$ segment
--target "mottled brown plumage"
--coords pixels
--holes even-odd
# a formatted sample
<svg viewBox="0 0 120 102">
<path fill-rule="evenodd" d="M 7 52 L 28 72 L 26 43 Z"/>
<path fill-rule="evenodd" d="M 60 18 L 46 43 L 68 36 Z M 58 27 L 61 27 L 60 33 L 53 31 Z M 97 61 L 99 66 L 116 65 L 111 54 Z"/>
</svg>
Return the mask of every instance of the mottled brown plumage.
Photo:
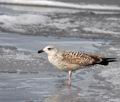
<svg viewBox="0 0 120 102">
<path fill-rule="evenodd" d="M 84 66 L 93 65 L 101 61 L 102 61 L 101 57 L 96 55 L 90 55 L 85 53 L 79 52 L 67 52 L 63 53 L 62 57 L 63 55 L 63 61 L 67 62 L 65 63 L 74 64 L 78 64 L 80 66 Z"/>
<path fill-rule="evenodd" d="M 117 60 L 114 58 L 105 58 L 98 55 L 94 55 L 80 52 L 66 51 L 60 50 L 52 46 L 48 46 L 43 49 L 38 51 L 38 53 L 45 52 L 48 54 L 48 60 L 59 69 L 64 71 L 68 71 L 69 73 L 69 85 L 71 85 L 71 77 L 72 71 L 77 70 L 82 68 L 86 68 L 86 66 L 89 66 L 97 64 L 104 65 L 108 65 L 109 62 L 113 62 Z"/>
</svg>

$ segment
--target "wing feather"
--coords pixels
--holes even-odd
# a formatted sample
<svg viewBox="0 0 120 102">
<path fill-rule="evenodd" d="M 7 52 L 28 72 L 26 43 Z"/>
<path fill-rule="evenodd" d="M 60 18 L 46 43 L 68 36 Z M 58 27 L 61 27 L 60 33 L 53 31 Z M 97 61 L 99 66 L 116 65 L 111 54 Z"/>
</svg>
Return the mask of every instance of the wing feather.
<svg viewBox="0 0 120 102">
<path fill-rule="evenodd" d="M 77 52 L 67 52 L 63 53 L 62 57 L 63 55 L 63 59 L 61 59 L 67 63 L 72 64 L 78 64 L 82 66 L 83 64 L 83 66 L 92 65 L 100 61 L 101 58 L 99 56 L 86 54 L 87 53 Z"/>
</svg>

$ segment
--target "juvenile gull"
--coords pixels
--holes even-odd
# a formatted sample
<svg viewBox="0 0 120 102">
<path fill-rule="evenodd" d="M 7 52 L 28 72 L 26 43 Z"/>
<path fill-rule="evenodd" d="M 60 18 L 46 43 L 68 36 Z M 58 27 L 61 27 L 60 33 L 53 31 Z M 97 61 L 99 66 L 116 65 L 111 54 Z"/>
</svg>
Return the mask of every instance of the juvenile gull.
<svg viewBox="0 0 120 102">
<path fill-rule="evenodd" d="M 109 64 L 109 62 L 113 62 L 117 60 L 114 58 L 106 58 L 101 56 L 89 54 L 81 52 L 77 52 L 69 51 L 61 50 L 53 46 L 47 46 L 43 49 L 38 51 L 38 53 L 46 52 L 47 53 L 49 62 L 56 66 L 59 69 L 63 71 L 67 71 L 69 74 L 69 79 L 68 84 L 71 85 L 71 81 L 72 71 L 79 70 L 77 69 L 87 68 L 85 67 L 98 64 L 102 65 L 106 65 L 105 66 Z"/>
</svg>

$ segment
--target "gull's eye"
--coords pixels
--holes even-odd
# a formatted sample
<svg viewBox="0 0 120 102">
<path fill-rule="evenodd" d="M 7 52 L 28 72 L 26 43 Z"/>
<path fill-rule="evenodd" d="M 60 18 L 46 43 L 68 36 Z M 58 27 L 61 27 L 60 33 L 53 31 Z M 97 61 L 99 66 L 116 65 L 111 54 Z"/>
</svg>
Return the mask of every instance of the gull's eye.
<svg viewBox="0 0 120 102">
<path fill-rule="evenodd" d="M 48 50 L 52 50 L 54 48 L 48 48 Z"/>
</svg>

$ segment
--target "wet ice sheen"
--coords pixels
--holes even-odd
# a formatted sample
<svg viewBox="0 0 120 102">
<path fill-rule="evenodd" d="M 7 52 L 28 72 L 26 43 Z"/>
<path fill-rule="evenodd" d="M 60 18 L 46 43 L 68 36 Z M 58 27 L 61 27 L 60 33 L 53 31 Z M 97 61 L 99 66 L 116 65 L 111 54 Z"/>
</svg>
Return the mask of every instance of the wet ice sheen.
<svg viewBox="0 0 120 102">
<path fill-rule="evenodd" d="M 71 8 L 82 9 L 94 9 L 107 10 L 105 9 L 110 10 L 120 10 L 120 7 L 117 5 L 107 5 L 103 4 L 105 5 L 95 4 L 90 4 L 78 3 L 80 4 L 76 3 L 72 3 L 68 2 L 68 3 L 58 1 L 60 0 L 55 1 L 49 0 L 20 0 L 22 1 L 14 0 L 1 0 L 0 3 L 3 4 L 1 3 L 8 4 L 6 3 L 13 4 L 17 4 L 26 5 L 30 5 L 35 6 L 33 5 L 37 6 L 35 5 L 40 6 L 44 5 L 43 6 L 45 5 L 46 6 L 61 7 Z"/>
<path fill-rule="evenodd" d="M 80 37 L 83 36 L 87 37 L 85 35 L 91 36 L 90 34 L 95 37 L 101 37 L 103 36 L 99 34 L 104 34 L 107 38 L 111 36 L 119 36 L 120 28 L 119 30 L 120 20 L 120 15 L 119 11 L 115 10 L 116 11 L 106 10 L 93 10 L 87 9 L 89 10 L 68 9 L 60 8 L 62 9 L 56 8 L 50 8 L 40 7 L 36 7 L 28 6 L 30 7 L 22 6 L 18 6 L 20 7 L 13 5 L 15 6 L 5 5 L 0 5 L 1 14 L 0 15 L 0 30 L 3 32 L 12 32 L 16 33 L 18 32 L 22 34 L 29 35 L 43 35 L 48 36 L 46 35 L 57 36 L 76 36 Z M 110 17 L 113 19 L 112 21 L 110 18 Z M 105 7 L 104 5 L 103 8 Z M 109 7 L 112 8 L 114 7 Z"/>
<path fill-rule="evenodd" d="M 105 67 L 100 65 L 87 69 L 80 70 L 73 74 L 72 84 L 71 88 L 66 85 L 67 74 L 59 71 L 55 68 L 48 62 L 47 57 L 44 53 L 40 55 L 36 54 L 38 50 L 49 44 L 52 44 L 61 48 L 73 50 L 78 51 L 83 51 L 95 53 L 99 53 L 106 56 L 111 57 L 117 57 L 119 60 L 120 53 L 120 49 L 119 31 L 120 33 L 119 24 L 120 21 L 119 16 L 120 16 L 118 11 L 101 11 L 97 10 L 93 11 L 66 9 L 53 8 L 37 7 L 6 6 L 0 5 L 0 65 L 0 102 L 120 102 L 120 66 L 119 61 L 111 64 Z M 87 7 L 91 7 L 91 5 L 87 5 Z M 20 35 L 17 33 L 23 34 L 25 35 Z M 97 40 L 94 39 L 95 36 Z M 15 34 L 11 33 L 14 32 Z M 33 36 L 38 35 L 40 36 Z"/>
<path fill-rule="evenodd" d="M 63 72 L 59 72 L 59 71 L 54 69 L 52 65 L 48 63 L 45 55 L 38 56 L 37 52 L 34 52 L 39 48 L 43 48 L 46 44 L 50 43 L 55 45 L 66 49 L 87 51 L 88 50 L 91 52 L 97 52 L 109 55 L 109 54 L 112 55 L 112 53 L 117 51 L 117 55 L 119 51 L 118 45 L 117 47 L 110 44 L 112 42 L 110 41 L 106 42 L 106 44 L 104 40 L 99 40 L 95 41 L 77 38 L 72 38 L 68 39 L 67 38 L 45 37 L 41 37 L 17 35 L 1 34 L 1 39 L 0 41 L 2 45 L 0 48 L 4 48 L 4 52 L 2 52 L 2 56 L 0 58 L 3 62 L 0 65 L 4 68 L 0 70 L 6 73 L 2 74 L 0 74 L 0 100 L 8 102 L 27 102 L 31 101 L 36 102 L 68 102 L 72 101 L 77 102 L 101 102 L 101 100 L 104 102 L 119 102 L 119 85 L 120 87 L 119 80 L 118 72 L 119 64 L 117 63 L 112 63 L 108 66 L 104 67 L 105 66 L 95 66 L 89 69 L 81 70 L 76 73 L 73 74 L 72 85 L 70 89 L 66 84 L 67 74 Z M 26 42 L 30 40 L 34 40 L 36 42 L 28 43 Z M 27 58 L 31 60 L 25 60 L 27 59 L 21 56 L 26 56 Z M 16 57 L 19 53 L 20 57 L 16 58 Z M 7 50 L 10 49 L 6 53 L 5 49 Z M 10 47 L 11 45 L 17 47 Z M 25 44 L 23 43 L 27 43 L 27 47 Z M 6 45 L 3 45 L 3 41 L 4 43 Z M 7 54 L 11 56 L 9 56 L 5 55 Z M 17 43 L 15 42 L 18 41 Z M 11 52 L 13 51 L 14 53 Z M 12 73 L 14 74 L 9 74 Z"/>
<path fill-rule="evenodd" d="M 80 38 L 71 38 L 67 39 L 67 38 L 48 37 L 30 36 L 21 35 L 6 33 L 1 33 L 0 36 L 0 45 L 1 43 L 0 50 L 0 63 L 1 67 L 0 72 L 4 72 L 19 73 L 24 73 L 22 72 L 31 73 L 38 73 L 41 71 L 53 71 L 54 69 L 48 67 L 53 67 L 48 61 L 45 53 L 41 54 L 37 54 L 37 51 L 43 48 L 44 46 L 49 45 L 53 45 L 67 50 L 82 51 L 94 53 L 100 50 L 96 47 L 98 47 L 105 43 L 103 40 L 87 40 Z M 110 41 L 106 42 L 106 46 L 110 43 L 108 42 Z"/>
</svg>

